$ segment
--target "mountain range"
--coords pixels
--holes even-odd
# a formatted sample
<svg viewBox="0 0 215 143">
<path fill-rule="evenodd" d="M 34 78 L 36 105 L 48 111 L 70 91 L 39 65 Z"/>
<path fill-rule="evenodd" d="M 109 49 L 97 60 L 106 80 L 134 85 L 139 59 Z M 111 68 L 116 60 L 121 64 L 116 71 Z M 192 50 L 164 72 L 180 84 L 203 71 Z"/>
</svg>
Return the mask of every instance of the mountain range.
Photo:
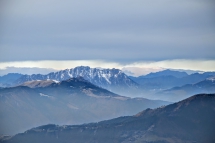
<svg viewBox="0 0 215 143">
<path fill-rule="evenodd" d="M 201 90 L 196 86 L 189 88 L 190 91 L 188 92 L 184 90 L 188 85 L 192 85 L 196 84 L 200 82 L 207 84 L 207 83 L 202 81 L 215 76 L 215 72 L 193 73 L 189 75 L 185 72 L 180 71 L 166 70 L 161 71 L 142 76 L 136 77 L 128 76 L 119 69 L 109 69 L 91 68 L 87 66 L 80 66 L 70 69 L 62 70 L 57 72 L 53 72 L 45 75 L 39 74 L 27 75 L 15 74 L 17 73 L 10 74 L 0 77 L 0 85 L 3 87 L 15 86 L 19 85 L 23 85 L 31 81 L 32 87 L 38 81 L 43 80 L 59 82 L 74 77 L 78 77 L 80 76 L 92 83 L 96 85 L 106 89 L 117 94 L 126 96 L 131 97 L 142 97 L 152 99 L 167 100 L 173 102 L 183 99 L 197 93 L 214 93 L 213 88 L 206 88 L 207 85 L 203 86 Z M 178 90 L 179 86 L 184 88 L 181 90 Z"/>
<path fill-rule="evenodd" d="M 189 75 L 185 72 L 175 71 L 167 70 L 163 70 L 165 71 L 160 71 L 155 73 L 151 73 L 147 75 L 143 76 L 136 77 L 128 76 L 137 83 L 141 85 L 144 89 L 153 90 L 164 90 L 178 86 L 182 86 L 188 84 L 194 84 L 201 81 L 206 80 L 204 79 L 209 78 L 215 76 L 215 72 L 214 72 L 194 73 Z"/>
<path fill-rule="evenodd" d="M 1 136 L 0 142 L 8 143 L 27 142 L 80 142 L 90 142 L 88 143 L 105 142 L 126 143 L 131 142 L 156 143 L 185 142 L 189 143 L 198 142 L 214 142 L 213 131 L 215 106 L 215 94 L 208 93 L 215 93 L 215 72 L 195 73 L 189 75 L 185 72 L 166 70 L 137 77 L 128 76 L 118 69 L 104 69 L 92 68 L 85 66 L 81 66 L 72 69 L 68 69 L 50 73 L 45 75 L 40 74 L 26 75 L 11 73 L 0 77 L 0 134 L 3 135 L 7 134 L 16 136 Z M 158 100 L 151 100 L 143 98 L 130 98 L 139 95 L 152 99 L 161 99 L 169 101 L 174 101 L 185 100 L 172 104 L 169 102 Z M 191 97 L 189 97 L 194 94 L 200 94 Z M 33 127 L 34 129 L 26 130 Z"/>
<path fill-rule="evenodd" d="M 190 96 L 195 94 L 202 93 L 215 93 L 215 77 L 211 77 L 199 82 L 198 82 L 194 84 L 187 84 L 182 86 L 176 87 L 170 89 L 164 90 L 160 92 L 156 93 L 155 97 L 156 96 L 159 96 L 165 100 L 166 98 L 164 97 L 167 97 L 172 100 L 179 100 Z"/>
<path fill-rule="evenodd" d="M 215 94 L 199 94 L 176 103 L 154 109 L 149 109 L 144 110 L 133 116 L 126 116 L 104 121 L 100 122 L 87 124 L 77 125 L 65 125 L 61 126 L 52 124 L 36 127 L 11 137 L 7 136 L 2 137 L 0 143 L 39 143 L 43 142 L 62 143 L 67 143 L 71 142 L 78 143 L 101 143 L 131 143 L 174 143 L 215 143 L 215 137 L 214 135 L 215 131 Z"/>
<path fill-rule="evenodd" d="M 166 102 L 157 100 L 150 100 L 142 98 L 131 98 L 119 95 L 111 92 L 105 89 L 95 85 L 81 77 L 77 77 L 58 82 L 50 80 L 46 80 L 25 82 L 24 84 L 15 87 L 11 87 L 5 88 L 0 89 L 0 128 L 0 134 L 15 134 L 23 131 L 31 127 L 50 123 L 65 124 L 78 124 L 90 122 L 95 122 L 116 117 L 127 115 L 131 115 L 149 107 L 153 108 L 168 104 L 170 102 Z"/>
<path fill-rule="evenodd" d="M 165 70 L 157 72 L 153 72 L 143 76 L 139 76 L 139 78 L 153 78 L 163 76 L 173 76 L 177 78 L 181 78 L 189 75 L 185 72 L 179 71 L 175 71 L 168 69 Z"/>
<path fill-rule="evenodd" d="M 215 93 L 215 85 L 212 80 L 208 80 L 214 78 L 215 74 L 215 72 L 194 73 L 189 75 L 184 72 L 167 70 L 163 70 L 165 71 L 155 72 L 157 73 L 151 73 L 147 75 L 138 77 L 129 77 L 140 85 L 142 90 L 144 93 L 141 97 L 146 97 L 152 99 L 160 99 L 173 102 L 178 101 L 191 96 L 195 94 L 202 93 Z M 144 96 L 144 94 L 146 95 L 148 96 Z"/>
<path fill-rule="evenodd" d="M 87 66 L 80 66 L 72 69 L 68 69 L 50 73 L 46 75 L 37 74 L 29 75 L 24 75 L 19 78 L 12 83 L 13 86 L 22 84 L 27 81 L 38 80 L 48 80 L 48 79 L 52 80 L 61 81 L 66 80 L 70 78 L 73 78 L 81 76 L 85 79 L 94 84 L 101 87 L 122 95 L 132 95 L 134 91 L 136 91 L 139 87 L 139 85 L 128 77 L 128 76 L 118 69 L 105 69 L 91 68 Z"/>
<path fill-rule="evenodd" d="M 0 87 L 4 87 L 11 86 L 13 83 L 15 81 L 21 77 L 22 75 L 23 77 L 23 74 L 15 73 L 9 73 L 3 76 L 0 76 Z"/>
</svg>

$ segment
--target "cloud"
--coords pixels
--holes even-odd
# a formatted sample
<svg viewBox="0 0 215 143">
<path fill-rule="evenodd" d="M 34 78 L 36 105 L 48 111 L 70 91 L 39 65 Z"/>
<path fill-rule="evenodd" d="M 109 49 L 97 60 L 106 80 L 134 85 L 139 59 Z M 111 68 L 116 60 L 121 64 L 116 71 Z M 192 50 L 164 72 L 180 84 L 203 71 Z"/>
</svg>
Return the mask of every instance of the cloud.
<svg viewBox="0 0 215 143">
<path fill-rule="evenodd" d="M 215 58 L 214 42 L 215 34 L 215 21 L 214 2 L 207 0 L 203 1 L 197 0 L 190 0 L 172 1 L 166 0 L 162 1 L 158 0 L 136 0 L 132 1 L 128 0 L 104 1 L 92 1 L 82 0 L 78 1 L 70 0 L 66 0 L 62 2 L 47 0 L 30 1 L 24 0 L 17 1 L 9 0 L 2 0 L 1 4 L 0 27 L 0 61 L 22 61 L 55 60 L 100 60 L 127 64 L 139 61 L 155 61 L 179 59 L 203 59 L 210 60 Z"/>
<path fill-rule="evenodd" d="M 123 67 L 122 70 L 125 74 L 133 76 L 139 76 L 148 74 L 152 72 L 156 72 L 164 70 L 164 68 L 155 67 L 151 68 L 143 67 Z"/>
<path fill-rule="evenodd" d="M 163 69 L 180 69 L 187 70 L 204 71 L 215 71 L 215 67 L 212 65 L 215 65 L 215 60 L 198 60 L 180 59 L 174 59 L 176 60 L 171 60 L 155 61 L 139 62 L 133 63 L 126 65 L 125 65 L 123 69 L 128 69 L 137 75 L 145 74 L 150 72 L 153 71 L 159 71 Z"/>
<path fill-rule="evenodd" d="M 49 68 L 57 70 L 60 70 L 73 68 L 79 66 L 89 66 L 93 68 L 97 67 L 108 68 L 121 68 L 121 66 L 123 66 L 118 63 L 114 63 L 102 61 L 96 60 L 79 60 L 61 61 L 52 60 L 54 61 L 49 60 L 51 61 L 28 61 L 10 62 L 0 62 L 0 69 L 4 69 L 8 67 L 13 67 L 26 68 L 24 67 L 31 68 Z"/>
<path fill-rule="evenodd" d="M 173 69 L 177 70 L 180 69 L 184 70 L 207 71 L 215 71 L 215 60 L 200 60 L 180 59 L 177 59 L 173 60 L 154 61 L 136 62 L 126 64 L 124 63 L 97 60 L 79 60 L 57 61 L 31 61 L 9 62 L 0 62 L 0 68 L 2 71 L 8 68 L 8 67 L 21 68 L 17 71 L 21 71 L 21 69 L 27 68 L 33 68 L 31 69 L 38 68 L 56 70 L 61 70 L 73 68 L 79 66 L 89 66 L 93 68 L 115 68 L 120 69 L 129 75 L 138 76 L 147 74 L 151 72 L 162 71 L 160 70 L 169 69 Z M 36 70 L 34 71 L 38 71 L 40 70 Z M 15 70 L 12 71 L 16 72 Z"/>
</svg>

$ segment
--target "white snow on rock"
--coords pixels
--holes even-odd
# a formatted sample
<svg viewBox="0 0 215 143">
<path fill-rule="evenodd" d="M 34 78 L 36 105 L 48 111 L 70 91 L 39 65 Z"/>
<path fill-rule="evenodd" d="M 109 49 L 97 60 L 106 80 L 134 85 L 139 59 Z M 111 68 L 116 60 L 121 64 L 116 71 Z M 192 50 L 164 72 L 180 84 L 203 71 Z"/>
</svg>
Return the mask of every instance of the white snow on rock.
<svg viewBox="0 0 215 143">
<path fill-rule="evenodd" d="M 213 82 L 215 81 L 215 76 L 213 77 L 207 78 L 207 80 L 209 80 Z"/>
<path fill-rule="evenodd" d="M 41 95 L 39 96 L 48 97 L 52 97 L 50 96 L 42 93 L 38 93 Z"/>
<path fill-rule="evenodd" d="M 117 88 L 123 87 L 122 88 L 124 89 L 129 88 L 133 88 L 137 89 L 139 86 L 137 83 L 132 80 L 125 74 L 120 70 L 118 69 L 107 69 L 95 68 L 91 68 L 87 66 L 80 66 L 70 69 L 62 70 L 57 72 L 53 72 L 46 75 L 36 74 L 38 75 L 26 75 L 19 79 L 16 84 L 21 84 L 27 81 L 40 80 L 48 80 L 46 79 L 52 80 L 56 83 L 60 82 L 64 80 L 67 80 L 71 78 L 76 78 L 81 76 L 86 80 L 100 87 L 113 91 Z"/>
</svg>

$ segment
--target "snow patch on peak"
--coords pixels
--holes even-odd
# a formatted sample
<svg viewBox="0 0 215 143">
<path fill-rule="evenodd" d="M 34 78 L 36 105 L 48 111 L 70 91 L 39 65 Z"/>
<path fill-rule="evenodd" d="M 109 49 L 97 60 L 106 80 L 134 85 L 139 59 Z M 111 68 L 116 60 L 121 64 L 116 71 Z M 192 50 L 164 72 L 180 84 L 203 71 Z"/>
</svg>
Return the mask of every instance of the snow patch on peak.
<svg viewBox="0 0 215 143">
<path fill-rule="evenodd" d="M 55 83 L 59 83 L 61 81 L 55 80 L 51 80 L 55 82 Z"/>
<path fill-rule="evenodd" d="M 45 80 L 50 79 L 48 80 L 53 80 L 53 82 L 57 83 L 73 78 L 77 78 L 81 76 L 85 80 L 92 83 L 93 84 L 98 86 L 109 90 L 115 92 L 119 94 L 121 94 L 122 89 L 123 91 L 122 93 L 124 94 L 124 90 L 127 88 L 137 89 L 139 85 L 131 79 L 125 74 L 121 70 L 113 68 L 111 69 L 91 68 L 87 66 L 80 66 L 74 68 L 63 70 L 57 72 L 53 72 L 46 75 L 34 75 L 24 76 L 18 80 L 16 84 L 20 84 L 26 82 L 26 81 L 39 80 Z"/>
<path fill-rule="evenodd" d="M 208 78 L 205 80 L 209 80 L 213 82 L 215 81 L 215 76 L 213 77 Z"/>
<path fill-rule="evenodd" d="M 102 73 L 101 75 L 110 85 L 111 83 L 110 79 L 109 81 L 110 77 L 110 74 L 106 74 Z"/>
<path fill-rule="evenodd" d="M 48 97 L 52 97 L 50 96 L 42 93 L 38 93 L 41 95 L 39 96 Z"/>
</svg>

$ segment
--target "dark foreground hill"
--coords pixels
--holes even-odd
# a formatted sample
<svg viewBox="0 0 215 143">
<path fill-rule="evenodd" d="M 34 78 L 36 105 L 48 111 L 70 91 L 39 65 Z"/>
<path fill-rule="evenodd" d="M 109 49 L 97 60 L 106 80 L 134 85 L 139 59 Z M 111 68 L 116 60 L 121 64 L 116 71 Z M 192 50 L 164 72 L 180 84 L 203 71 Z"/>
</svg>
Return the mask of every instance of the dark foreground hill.
<svg viewBox="0 0 215 143">
<path fill-rule="evenodd" d="M 95 123 L 72 126 L 66 126 L 48 125 L 37 127 L 20 134 L 18 134 L 12 137 L 3 137 L 0 143 L 39 143 L 43 142 L 50 143 L 109 143 L 176 143 L 214 143 L 215 141 L 215 94 L 200 94 L 191 97 L 182 101 L 163 107 L 155 109 L 147 109 L 134 116 L 127 116 L 101 122 Z"/>
<path fill-rule="evenodd" d="M 168 102 L 151 100 L 146 99 L 142 98 L 130 98 L 123 96 L 118 95 L 111 92 L 107 90 L 97 86 L 91 83 L 80 77 L 76 78 L 72 78 L 58 83 L 50 80 L 42 81 L 28 82 L 22 85 L 26 86 L 21 86 L 9 88 L 0 89 L 0 134 L 8 134 L 12 135 L 26 130 L 33 127 L 42 125 L 50 123 L 61 124 L 80 124 L 99 121 L 118 117 L 124 115 L 132 115 L 145 109 L 149 107 L 151 108 L 160 107 L 158 106 L 169 104 Z"/>
</svg>

